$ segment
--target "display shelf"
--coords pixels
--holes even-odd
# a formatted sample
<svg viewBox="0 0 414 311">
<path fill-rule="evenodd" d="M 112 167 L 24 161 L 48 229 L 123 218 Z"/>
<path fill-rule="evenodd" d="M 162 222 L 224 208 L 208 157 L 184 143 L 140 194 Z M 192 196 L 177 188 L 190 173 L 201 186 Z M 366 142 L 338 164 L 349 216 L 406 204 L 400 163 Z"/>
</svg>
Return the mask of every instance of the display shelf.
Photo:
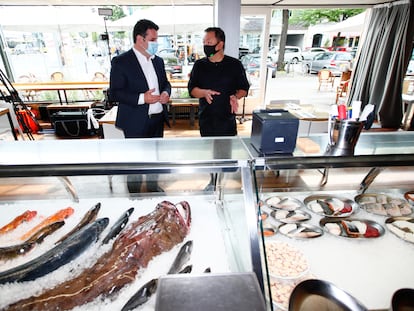
<svg viewBox="0 0 414 311">
<path fill-rule="evenodd" d="M 284 241 L 296 247 L 308 258 L 311 276 L 332 281 L 359 299 L 371 309 L 388 309 L 390 294 L 401 286 L 413 287 L 411 271 L 403 274 L 410 262 L 400 258 L 412 258 L 412 244 L 401 240 L 386 229 L 383 236 L 373 241 L 357 241 L 331 236 L 326 233 L 321 237 L 309 240 L 298 240 L 283 236 L 278 233 L 271 237 L 262 237 L 257 221 L 261 212 L 260 204 L 269 195 L 293 196 L 302 199 L 311 194 L 332 193 L 353 198 L 362 190 L 369 192 L 383 192 L 401 197 L 407 191 L 412 191 L 414 186 L 414 133 L 408 132 L 378 133 L 362 132 L 353 156 L 328 156 L 324 154 L 328 141 L 327 135 L 311 135 L 307 137 L 320 147 L 318 153 L 306 153 L 297 147 L 290 155 L 260 156 L 250 143 L 249 138 L 238 137 L 106 140 L 79 140 L 12 142 L 0 145 L 0 206 L 3 210 L 14 211 L 7 214 L 10 218 L 29 204 L 35 208 L 57 209 L 68 204 L 85 210 L 98 201 L 105 203 L 104 213 L 114 216 L 124 208 L 135 206 L 138 217 L 162 200 L 177 201 L 183 199 L 188 201 L 194 210 L 192 234 L 196 235 L 197 248 L 193 253 L 200 272 L 214 256 L 208 256 L 219 248 L 216 265 L 218 273 L 254 272 L 267 300 L 270 296 L 264 245 L 267 240 Z M 165 193 L 127 193 L 126 178 L 130 174 L 157 174 Z M 111 308 L 118 308 L 144 279 L 139 278 L 134 285 L 125 289 L 124 295 L 109 302 Z M 220 175 L 216 190 L 207 192 L 203 190 L 212 173 Z M 360 184 L 373 168 L 379 168 L 379 173 L 366 190 Z M 355 216 L 374 220 L 383 225 L 385 218 L 359 210 Z M 152 267 L 152 262 L 143 275 L 153 278 L 161 269 Z M 65 191 L 69 183 L 61 184 L 62 178 L 68 180 L 76 195 L 77 201 Z M 379 289 L 368 284 L 379 284 L 379 279 L 389 279 L 388 285 Z M 312 217 L 308 224 L 318 225 L 320 217 L 310 212 Z M 18 285 L 6 296 L 10 299 L 16 293 L 24 292 Z M 322 173 L 330 170 L 326 183 L 321 183 Z M 100 304 L 86 308 L 107 309 Z M 221 241 L 217 243 L 209 239 L 210 234 Z M 172 250 L 165 258 L 174 258 Z M 153 301 L 147 306 L 154 309 Z M 5 213 L 0 220 L 5 223 Z"/>
<path fill-rule="evenodd" d="M 36 209 L 43 215 L 69 205 L 75 208 L 77 216 L 97 202 L 101 202 L 103 207 L 100 214 L 113 221 L 119 213 L 130 207 L 135 207 L 133 220 L 153 209 L 157 203 L 166 200 L 176 203 L 185 199 L 192 208 L 192 228 L 187 238 L 195 242 L 190 262 L 193 266 L 193 274 L 199 274 L 209 267 L 213 273 L 255 272 L 262 290 L 263 284 L 256 216 L 249 156 L 238 136 L 218 139 L 160 139 L 64 141 L 36 141 L 31 144 L 3 144 L 0 148 L 4 156 L 0 161 L 0 208 L 11 212 L 4 213 L 0 219 L 2 225 L 25 208 Z M 142 284 L 152 278 L 162 275 L 170 265 L 178 249 L 174 249 L 153 259 L 134 282 L 104 304 L 100 300 L 80 308 L 86 310 L 120 310 L 122 306 Z M 158 175 L 159 184 L 164 188 L 165 193 L 129 193 L 126 184 L 127 174 L 154 174 Z M 22 294 L 31 295 L 45 286 L 51 286 L 47 276 L 35 282 L 38 286 L 31 288 L 32 282 L 4 286 L 7 290 L 7 295 L 0 299 L 1 306 L 17 300 Z M 88 255 L 83 255 L 72 264 L 72 270 L 62 270 L 51 275 L 55 279 L 60 280 L 73 277 L 74 271 L 81 271 L 83 262 Z M 210 178 L 210 173 L 219 174 L 216 191 L 203 191 Z M 76 200 L 66 192 L 67 184 L 61 184 L 61 178 L 68 179 L 76 196 Z M 46 243 L 31 256 L 39 255 L 52 245 Z M 74 218 L 69 218 L 66 229 L 74 226 Z M 144 309 L 154 310 L 153 298 Z M 91 254 L 100 252 L 91 248 Z"/>
<path fill-rule="evenodd" d="M 246 146 L 254 159 L 253 168 L 258 202 L 263 202 L 270 196 L 278 196 L 298 199 L 303 202 L 309 195 L 325 195 L 345 197 L 353 200 L 360 192 L 386 194 L 394 198 L 404 200 L 404 193 L 414 190 L 414 166 L 413 133 L 401 132 L 395 133 L 362 133 L 353 156 L 324 156 L 324 151 L 328 142 L 327 135 L 314 135 L 308 136 L 320 146 L 320 153 L 306 154 L 297 148 L 292 155 L 277 155 L 262 157 L 245 140 Z M 329 281 L 353 296 L 370 310 L 389 310 L 393 293 L 402 287 L 414 288 L 414 276 L 410 267 L 413 254 L 413 244 L 398 237 L 388 229 L 385 222 L 388 217 L 372 214 L 359 207 L 356 213 L 345 219 L 357 218 L 375 222 L 384 228 L 383 236 L 376 238 L 355 239 L 335 236 L 325 231 L 321 237 L 304 239 L 288 237 L 277 231 L 282 222 L 273 221 L 271 226 L 276 233 L 271 236 L 262 236 L 264 245 L 269 241 L 279 241 L 297 248 L 305 257 L 309 265 L 309 273 L 305 278 L 315 278 Z M 323 216 L 319 215 L 302 206 L 301 210 L 311 213 L 311 219 L 303 223 L 322 228 L 320 221 Z M 264 281 L 270 286 L 265 290 L 267 299 L 272 296 L 272 279 L 269 274 Z M 378 173 L 370 183 L 364 184 L 363 180 L 375 167 L 374 173 Z M 322 171 L 329 169 L 329 175 L 325 183 L 321 183 Z M 260 212 L 271 212 L 264 203 L 259 203 Z M 283 311 L 287 308 L 274 303 L 274 309 Z M 269 228 L 269 222 L 265 222 L 261 227 Z M 408 217 L 414 217 L 412 212 Z"/>
</svg>

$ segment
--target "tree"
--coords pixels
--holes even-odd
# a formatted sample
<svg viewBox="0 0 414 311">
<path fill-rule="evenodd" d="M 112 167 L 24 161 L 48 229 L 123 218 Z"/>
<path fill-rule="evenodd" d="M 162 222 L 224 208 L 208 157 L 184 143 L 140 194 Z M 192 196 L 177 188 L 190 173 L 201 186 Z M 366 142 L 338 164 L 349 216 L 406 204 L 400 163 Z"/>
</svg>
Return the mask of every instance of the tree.
<svg viewBox="0 0 414 311">
<path fill-rule="evenodd" d="M 362 13 L 365 9 L 307 9 L 305 10 L 296 10 L 292 11 L 292 15 L 290 18 L 289 23 L 295 25 L 308 26 L 318 24 L 324 22 L 339 22 L 345 20 L 350 17 Z"/>
<path fill-rule="evenodd" d="M 126 16 L 126 15 L 123 10 L 122 7 L 113 5 L 111 7 L 113 11 L 113 15 L 109 18 L 110 20 L 115 21 Z"/>
<path fill-rule="evenodd" d="M 289 10 L 285 9 L 282 12 L 282 25 L 280 41 L 279 46 L 279 50 L 277 64 L 277 71 L 283 71 L 284 69 L 284 60 L 285 48 L 287 39 L 287 35 L 289 20 Z"/>
</svg>

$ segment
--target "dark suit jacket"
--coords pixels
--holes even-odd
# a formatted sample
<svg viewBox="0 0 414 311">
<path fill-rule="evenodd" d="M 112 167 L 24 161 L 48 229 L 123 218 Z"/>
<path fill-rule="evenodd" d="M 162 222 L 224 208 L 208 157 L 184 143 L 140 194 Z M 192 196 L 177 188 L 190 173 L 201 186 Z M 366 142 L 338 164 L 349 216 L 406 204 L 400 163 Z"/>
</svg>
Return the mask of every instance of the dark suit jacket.
<svg viewBox="0 0 414 311">
<path fill-rule="evenodd" d="M 149 104 L 138 105 L 139 95 L 149 90 L 145 76 L 133 50 L 131 49 L 126 52 L 118 56 L 113 58 L 111 66 L 110 83 L 110 87 L 109 92 L 111 97 L 111 101 L 118 102 L 118 112 L 115 125 L 123 130 L 134 128 L 140 132 L 145 129 L 148 116 Z M 164 91 L 171 95 L 171 86 L 166 75 L 163 58 L 156 56 L 152 60 L 158 79 L 160 94 Z M 168 114 L 167 105 L 162 105 L 165 120 L 168 125 Z"/>
</svg>

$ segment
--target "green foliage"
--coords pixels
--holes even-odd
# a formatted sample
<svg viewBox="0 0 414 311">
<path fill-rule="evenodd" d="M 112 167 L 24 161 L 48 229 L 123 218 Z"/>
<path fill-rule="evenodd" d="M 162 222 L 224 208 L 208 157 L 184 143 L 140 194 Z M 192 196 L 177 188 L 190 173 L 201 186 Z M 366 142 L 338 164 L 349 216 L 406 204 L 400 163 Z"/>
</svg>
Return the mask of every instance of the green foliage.
<svg viewBox="0 0 414 311">
<path fill-rule="evenodd" d="M 339 22 L 345 20 L 350 17 L 362 13 L 365 9 L 308 9 L 304 10 L 291 10 L 292 14 L 289 20 L 289 24 L 295 25 L 308 26 L 318 24 L 322 22 Z"/>
<path fill-rule="evenodd" d="M 92 37 L 91 35 L 92 39 L 92 42 L 96 43 L 98 40 L 98 34 L 96 32 L 92 32 Z"/>
<path fill-rule="evenodd" d="M 115 21 L 126 16 L 126 15 L 123 10 L 122 7 L 118 6 L 111 6 L 112 10 L 113 10 L 113 14 L 109 19 L 113 21 Z"/>
<path fill-rule="evenodd" d="M 125 39 L 127 37 L 127 33 L 124 31 L 116 31 L 118 32 L 114 32 L 113 36 L 115 37 L 113 38 L 120 39 Z"/>
</svg>

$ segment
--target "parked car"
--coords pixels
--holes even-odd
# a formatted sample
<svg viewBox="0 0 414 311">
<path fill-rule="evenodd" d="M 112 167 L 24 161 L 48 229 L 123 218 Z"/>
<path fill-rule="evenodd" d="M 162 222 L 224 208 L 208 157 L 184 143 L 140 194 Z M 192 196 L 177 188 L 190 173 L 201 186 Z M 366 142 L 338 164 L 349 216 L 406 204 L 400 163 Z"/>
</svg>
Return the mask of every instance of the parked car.
<svg viewBox="0 0 414 311">
<path fill-rule="evenodd" d="M 177 74 L 182 73 L 182 65 L 177 57 L 173 56 L 175 57 L 172 57 L 164 58 L 165 70 L 170 73 L 173 74 Z"/>
<path fill-rule="evenodd" d="M 256 75 L 259 73 L 260 69 L 261 54 L 247 54 L 241 58 L 241 62 L 247 73 L 248 74 L 252 75 Z M 272 77 L 275 77 L 276 73 L 276 64 L 273 60 L 271 56 L 267 57 L 266 65 L 267 63 L 267 68 L 271 68 L 272 72 Z"/>
<path fill-rule="evenodd" d="M 20 43 L 15 46 L 13 50 L 13 54 L 19 55 L 22 54 L 29 54 L 40 53 L 40 51 L 38 47 L 36 47 L 31 43 Z"/>
<path fill-rule="evenodd" d="M 323 52 L 327 52 L 328 50 L 324 48 L 318 47 L 312 47 L 310 48 L 306 48 L 302 53 L 302 59 L 305 60 L 310 60 L 314 58 L 314 56 L 318 54 Z"/>
<path fill-rule="evenodd" d="M 285 46 L 284 62 L 289 63 L 293 63 L 295 64 L 303 60 L 301 48 L 296 46 Z M 279 54 L 279 47 L 273 47 L 269 49 L 269 54 L 272 58 L 274 62 L 277 62 Z"/>
<path fill-rule="evenodd" d="M 342 72 L 348 70 L 352 68 L 353 57 L 351 53 L 345 52 L 323 52 L 314 56 L 314 58 L 303 63 L 303 71 L 309 73 L 316 73 L 323 69 L 330 69 L 335 76 L 340 76 Z"/>
<path fill-rule="evenodd" d="M 164 59 L 168 58 L 172 58 L 177 57 L 177 53 L 176 49 L 172 48 L 163 48 L 165 49 L 160 49 L 157 53 L 157 55 Z"/>
</svg>

